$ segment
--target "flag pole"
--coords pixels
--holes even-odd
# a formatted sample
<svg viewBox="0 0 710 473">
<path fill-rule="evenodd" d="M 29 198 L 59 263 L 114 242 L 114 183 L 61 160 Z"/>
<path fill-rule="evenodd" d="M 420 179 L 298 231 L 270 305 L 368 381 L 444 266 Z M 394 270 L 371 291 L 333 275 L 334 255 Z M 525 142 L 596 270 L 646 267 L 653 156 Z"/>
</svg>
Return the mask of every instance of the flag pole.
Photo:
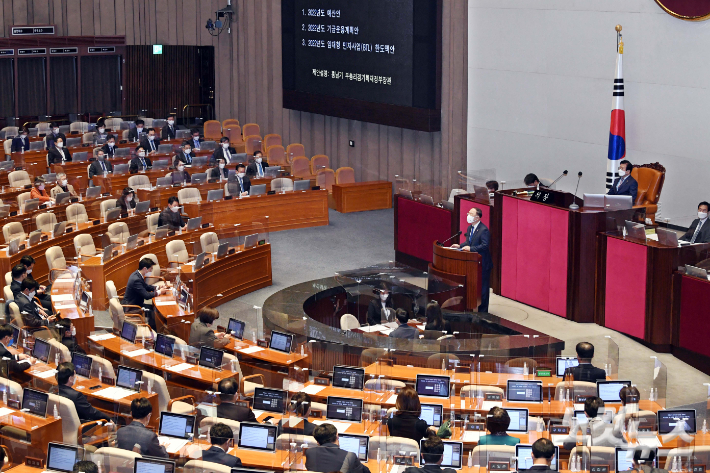
<svg viewBox="0 0 710 473">
<path fill-rule="evenodd" d="M 607 168 L 606 179 L 606 188 L 610 189 L 618 174 L 619 162 L 624 159 L 626 154 L 625 131 L 624 92 L 623 65 L 623 53 L 624 46 L 622 34 L 622 25 L 616 25 L 615 29 L 617 33 L 617 57 L 614 82 L 611 113 Z"/>
</svg>

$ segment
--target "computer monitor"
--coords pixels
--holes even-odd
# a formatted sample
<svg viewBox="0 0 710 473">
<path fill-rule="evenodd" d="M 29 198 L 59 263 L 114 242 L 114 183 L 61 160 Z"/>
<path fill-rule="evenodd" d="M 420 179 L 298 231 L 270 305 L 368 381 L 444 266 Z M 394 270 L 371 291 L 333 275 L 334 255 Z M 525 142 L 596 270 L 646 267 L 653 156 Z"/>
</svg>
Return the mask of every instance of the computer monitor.
<svg viewBox="0 0 710 473">
<path fill-rule="evenodd" d="M 439 404 L 421 404 L 421 413 L 419 418 L 427 422 L 427 425 L 436 427 L 440 427 L 442 422 L 443 414 L 443 405 Z"/>
<path fill-rule="evenodd" d="M 101 191 L 102 187 L 98 186 L 94 187 L 90 187 L 86 189 L 86 198 L 88 199 L 95 198 L 101 195 Z"/>
<path fill-rule="evenodd" d="M 126 251 L 129 251 L 136 248 L 138 245 L 138 235 L 136 234 L 128 237 L 126 241 Z"/>
<path fill-rule="evenodd" d="M 564 376 L 565 371 L 567 367 L 575 367 L 579 365 L 579 361 L 576 357 L 568 356 L 558 356 L 556 359 L 556 376 L 560 377 Z"/>
<path fill-rule="evenodd" d="M 346 398 L 342 397 L 328 396 L 327 400 L 326 415 L 326 419 L 350 422 L 361 422 L 362 416 L 363 400 L 361 399 Z"/>
<path fill-rule="evenodd" d="M 457 470 L 462 469 L 463 459 L 463 442 L 449 441 L 443 440 L 444 450 L 442 461 L 440 465 L 443 468 L 451 468 Z M 420 439 L 420 453 L 426 440 L 426 439 Z M 424 465 L 425 461 L 423 455 L 420 455 L 420 465 Z"/>
<path fill-rule="evenodd" d="M 161 177 L 157 178 L 156 183 L 156 187 L 168 187 L 172 184 L 173 180 L 171 175 L 171 177 Z"/>
<path fill-rule="evenodd" d="M 142 214 L 147 212 L 150 208 L 150 202 L 151 201 L 147 200 L 145 201 L 141 201 L 136 203 L 135 212 L 135 214 Z"/>
<path fill-rule="evenodd" d="M 239 427 L 238 444 L 238 448 L 252 449 L 267 452 L 274 452 L 276 447 L 277 425 L 272 425 L 241 422 Z"/>
<path fill-rule="evenodd" d="M 632 197 L 628 195 L 605 195 L 605 208 L 608 210 L 627 210 L 633 207 Z"/>
<path fill-rule="evenodd" d="M 333 372 L 332 383 L 334 387 L 350 388 L 351 389 L 362 390 L 364 386 L 365 369 L 361 368 L 342 366 L 333 366 Z"/>
<path fill-rule="evenodd" d="M 258 238 L 258 234 L 254 233 L 256 234 L 252 234 L 245 236 L 244 243 L 244 249 L 252 248 L 256 246 L 257 246 Z"/>
<path fill-rule="evenodd" d="M 663 434 L 667 434 L 671 432 L 680 424 L 683 431 L 687 433 L 696 433 L 696 413 L 695 409 L 665 409 L 657 411 L 657 422 L 659 435 Z M 686 423 L 684 428 L 681 423 Z"/>
<path fill-rule="evenodd" d="M 343 433 L 338 435 L 339 445 L 341 449 L 351 452 L 358 456 L 358 457 L 361 462 L 365 462 L 368 460 L 369 436 L 365 435 L 347 434 Z"/>
<path fill-rule="evenodd" d="M 279 389 L 256 387 L 254 393 L 253 406 L 252 404 L 253 409 L 262 410 L 271 412 L 284 413 L 285 411 L 286 401 L 288 393 L 286 391 Z"/>
<path fill-rule="evenodd" d="M 296 180 L 294 181 L 294 185 L 293 187 L 294 191 L 306 191 L 310 189 L 310 180 Z"/>
<path fill-rule="evenodd" d="M 155 347 L 155 352 L 163 355 L 167 357 L 172 358 L 173 354 L 175 339 L 164 334 L 158 333 L 156 338 Z"/>
<path fill-rule="evenodd" d="M 191 218 L 188 220 L 186 230 L 190 231 L 194 230 L 199 229 L 202 223 L 202 218 L 200 215 L 199 217 Z"/>
<path fill-rule="evenodd" d="M 40 338 L 36 338 L 35 341 L 34 346 L 31 353 L 33 357 L 45 363 L 49 362 L 49 358 L 51 346 L 48 342 Z"/>
<path fill-rule="evenodd" d="M 229 244 L 227 243 L 220 243 L 217 250 L 216 255 L 217 258 L 222 258 L 228 254 L 229 248 Z"/>
<path fill-rule="evenodd" d="M 249 195 L 261 195 L 266 194 L 266 187 L 265 183 L 260 185 L 253 185 L 251 186 L 249 191 Z"/>
<path fill-rule="evenodd" d="M 122 326 L 120 337 L 131 343 L 135 343 L 137 332 L 137 327 L 135 324 L 125 321 Z"/>
<path fill-rule="evenodd" d="M 11 323 L 11 327 L 13 331 L 11 346 L 13 346 L 17 347 L 19 342 L 20 329 L 16 326 L 12 324 Z"/>
<path fill-rule="evenodd" d="M 88 293 L 86 291 L 82 291 L 80 300 L 79 301 L 79 309 L 84 312 L 86 312 L 88 308 L 90 297 Z"/>
<path fill-rule="evenodd" d="M 220 369 L 222 365 L 223 355 L 224 357 L 224 352 L 220 350 L 213 348 L 202 346 L 200 349 L 199 360 L 198 364 L 205 367 L 215 369 Z"/>
<path fill-rule="evenodd" d="M 419 396 L 423 396 L 449 398 L 450 376 L 427 375 L 417 374 L 416 381 L 416 390 Z"/>
<path fill-rule="evenodd" d="M 245 327 L 245 322 L 232 318 L 230 318 L 228 324 L 227 333 L 238 339 L 243 339 L 243 335 Z"/>
<path fill-rule="evenodd" d="M 43 392 L 27 388 L 24 388 L 23 392 L 22 409 L 27 409 L 32 414 L 41 417 L 46 417 L 46 414 L 48 402 L 48 394 Z"/>
<path fill-rule="evenodd" d="M 55 197 L 55 200 L 57 204 L 61 204 L 70 199 L 71 197 L 71 193 L 69 192 L 60 192 L 62 193 L 58 193 Z"/>
<path fill-rule="evenodd" d="M 73 472 L 74 465 L 80 461 L 79 447 L 71 445 L 50 442 L 48 443 L 47 460 L 47 470 L 61 472 L 69 473 Z"/>
<path fill-rule="evenodd" d="M 583 196 L 583 207 L 593 207 L 604 208 L 605 199 L 605 194 L 588 194 L 584 193 Z"/>
<path fill-rule="evenodd" d="M 510 418 L 510 423 L 507 432 L 521 432 L 523 433 L 528 432 L 528 415 L 529 413 L 527 408 L 504 408 L 508 414 Z"/>
<path fill-rule="evenodd" d="M 93 359 L 87 355 L 82 354 L 75 351 L 72 355 L 72 364 L 74 365 L 76 374 L 83 377 L 87 378 L 91 378 L 91 372 L 93 361 Z"/>
<path fill-rule="evenodd" d="M 116 386 L 136 391 L 140 391 L 140 381 L 142 381 L 142 371 L 124 366 L 120 365 L 118 367 L 116 382 Z"/>
<path fill-rule="evenodd" d="M 631 381 L 620 381 L 616 380 L 614 381 L 597 381 L 597 397 L 601 398 L 606 403 L 620 403 L 621 399 L 619 395 L 620 390 L 625 386 L 631 386 Z"/>
<path fill-rule="evenodd" d="M 163 460 L 155 458 L 141 457 L 143 458 L 135 458 L 134 463 L 134 473 L 175 473 L 175 461 Z"/>
<path fill-rule="evenodd" d="M 118 164 L 114 166 L 113 170 L 113 174 L 116 175 L 126 174 L 128 172 L 129 168 L 129 164 Z"/>
<path fill-rule="evenodd" d="M 633 447 L 628 448 L 620 447 L 615 447 L 615 471 L 618 472 L 634 470 L 633 461 L 633 456 L 636 449 Z M 658 458 L 658 448 L 653 448 L 655 453 L 655 457 Z M 650 447 L 643 447 L 646 448 L 652 448 Z"/>
<path fill-rule="evenodd" d="M 193 268 L 195 269 L 193 270 L 198 270 L 204 266 L 206 259 L 207 253 L 203 252 L 196 256 Z"/>
<path fill-rule="evenodd" d="M 179 304 L 184 305 L 182 306 L 186 305 L 189 299 L 190 294 L 188 289 L 184 286 L 182 286 L 180 290 Z"/>
<path fill-rule="evenodd" d="M 293 339 L 293 335 L 287 334 L 272 330 L 270 341 L 269 348 L 286 353 L 290 353 L 291 351 Z"/>
<path fill-rule="evenodd" d="M 207 180 L 207 173 L 203 172 L 204 173 L 196 173 L 192 175 L 191 179 L 191 183 L 197 185 L 205 183 Z"/>
<path fill-rule="evenodd" d="M 207 200 L 208 202 L 213 201 L 218 201 L 222 199 L 223 197 L 223 190 L 221 189 L 215 189 L 213 190 L 209 190 L 207 194 Z"/>
<path fill-rule="evenodd" d="M 160 414 L 159 435 L 186 439 L 194 434 L 195 416 L 193 415 L 181 414 L 170 412 L 161 412 Z"/>
<path fill-rule="evenodd" d="M 533 466 L 532 451 L 532 445 L 526 445 L 518 444 L 516 447 L 516 464 L 519 471 L 525 469 L 525 470 L 529 469 Z M 559 447 L 555 445 L 555 452 L 549 468 L 555 471 L 559 471 L 558 463 L 559 451 Z"/>
<path fill-rule="evenodd" d="M 518 402 L 535 403 L 542 402 L 543 398 L 542 387 L 542 381 L 522 380 L 507 380 L 507 402 Z"/>
</svg>

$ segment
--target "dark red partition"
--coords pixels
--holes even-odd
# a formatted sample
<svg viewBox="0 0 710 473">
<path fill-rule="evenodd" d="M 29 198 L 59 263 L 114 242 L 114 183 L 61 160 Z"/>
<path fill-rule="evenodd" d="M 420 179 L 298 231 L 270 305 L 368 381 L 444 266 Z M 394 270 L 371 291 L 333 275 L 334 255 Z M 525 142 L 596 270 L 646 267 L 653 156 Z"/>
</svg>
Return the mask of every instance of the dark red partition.
<svg viewBox="0 0 710 473">
<path fill-rule="evenodd" d="M 452 211 L 397 196 L 395 202 L 395 241 L 396 261 L 403 263 L 424 270 L 433 259 L 432 250 L 432 243 L 437 240 L 444 241 L 452 235 Z"/>
</svg>

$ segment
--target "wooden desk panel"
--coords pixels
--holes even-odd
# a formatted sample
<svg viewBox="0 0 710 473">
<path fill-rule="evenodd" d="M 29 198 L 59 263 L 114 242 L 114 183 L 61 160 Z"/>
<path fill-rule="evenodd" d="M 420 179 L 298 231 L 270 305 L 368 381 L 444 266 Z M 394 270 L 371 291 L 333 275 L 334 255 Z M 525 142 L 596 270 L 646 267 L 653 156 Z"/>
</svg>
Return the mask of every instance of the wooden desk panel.
<svg viewBox="0 0 710 473">
<path fill-rule="evenodd" d="M 392 183 L 389 181 L 371 181 L 346 184 L 337 184 L 333 185 L 332 190 L 335 210 L 342 213 L 357 212 L 363 211 L 384 209 L 392 207 Z"/>
<path fill-rule="evenodd" d="M 83 312 L 75 303 L 69 308 L 63 308 L 60 310 L 62 319 L 70 319 L 76 328 L 76 341 L 82 348 L 86 350 L 88 337 L 95 327 L 95 321 L 92 311 Z M 54 296 L 69 294 L 74 295 L 74 279 L 58 279 L 52 284 L 51 295 Z M 33 274 L 38 266 L 39 260 L 37 260 Z M 62 301 L 61 304 L 69 306 L 69 303 Z M 53 300 L 53 308 L 56 304 Z"/>
<path fill-rule="evenodd" d="M 15 162 L 15 166 L 21 166 L 32 176 L 40 176 L 47 173 L 47 157 L 48 151 L 44 150 L 39 150 L 37 151 L 15 152 L 11 153 L 11 159 Z"/>
<path fill-rule="evenodd" d="M 12 437 L 0 436 L 3 440 L 3 444 L 7 444 L 12 453 L 16 454 L 15 461 L 22 459 L 27 455 L 46 459 L 47 444 L 50 442 L 57 442 L 61 443 L 63 440 L 62 425 L 61 419 L 55 419 L 49 412 L 46 418 L 42 418 L 12 409 L 13 413 L 0 417 L 0 425 L 13 428 L 25 434 L 27 442 L 21 441 Z M 4 408 L 9 406 L 0 403 L 0 407 Z M 18 446 L 17 452 L 13 447 Z"/>
<path fill-rule="evenodd" d="M 190 218 L 202 216 L 204 222 L 227 225 L 244 224 L 259 221 L 268 215 L 269 232 L 316 226 L 328 225 L 329 221 L 327 199 L 328 193 L 323 190 L 317 191 L 292 192 L 281 194 L 252 196 L 247 198 L 224 200 L 215 202 L 191 203 L 185 205 L 185 210 Z"/>
</svg>

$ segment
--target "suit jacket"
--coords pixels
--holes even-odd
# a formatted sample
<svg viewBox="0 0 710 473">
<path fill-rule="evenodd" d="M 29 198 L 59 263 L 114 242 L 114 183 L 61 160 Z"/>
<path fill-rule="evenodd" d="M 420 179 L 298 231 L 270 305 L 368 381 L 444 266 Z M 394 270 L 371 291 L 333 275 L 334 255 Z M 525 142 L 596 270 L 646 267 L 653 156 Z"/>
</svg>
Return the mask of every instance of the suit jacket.
<svg viewBox="0 0 710 473">
<path fill-rule="evenodd" d="M 58 184 L 53 188 L 51 189 L 50 194 L 52 198 L 55 198 L 57 194 L 59 194 L 65 192 L 69 192 L 71 196 L 78 196 L 78 195 L 71 184 L 67 184 L 66 186 L 66 190 L 63 188 Z"/>
<path fill-rule="evenodd" d="M 407 325 L 409 324 L 405 324 L 399 326 L 389 334 L 389 337 L 395 338 L 412 339 L 417 339 L 419 334 L 418 330 L 414 327 Z"/>
<path fill-rule="evenodd" d="M 30 198 L 33 199 L 39 199 L 40 204 L 41 204 L 50 200 L 51 199 L 49 195 L 47 193 L 46 189 L 41 191 L 36 187 L 32 187 L 31 191 L 30 192 Z"/>
<path fill-rule="evenodd" d="M 66 145 L 66 137 L 64 133 L 59 133 L 56 135 L 52 133 L 50 133 L 46 135 L 45 139 L 46 145 L 46 149 L 49 150 L 53 148 L 55 143 L 58 138 L 62 138 L 64 144 L 65 143 Z"/>
<path fill-rule="evenodd" d="M 48 158 L 49 164 L 62 164 L 62 157 L 59 151 L 56 147 L 51 148 L 48 153 Z M 65 148 L 63 148 L 62 151 L 64 155 L 64 160 L 68 162 L 72 160 L 70 152 Z"/>
<path fill-rule="evenodd" d="M 187 155 L 183 151 L 179 151 L 174 157 L 173 162 L 173 166 L 177 168 L 177 164 L 180 160 L 182 163 L 187 164 L 191 165 L 192 161 L 195 157 L 194 151 Z"/>
<path fill-rule="evenodd" d="M 434 464 L 428 464 L 423 467 L 409 467 L 405 469 L 403 473 L 456 473 L 456 470 L 449 468 L 442 468 L 438 465 Z"/>
<path fill-rule="evenodd" d="M 108 158 L 114 158 L 115 156 L 116 150 L 118 149 L 117 146 L 109 147 L 107 143 L 101 147 L 101 149 Z"/>
<path fill-rule="evenodd" d="M 161 140 L 156 136 L 152 142 L 153 143 L 154 149 L 151 146 L 151 142 L 147 137 L 141 141 L 141 145 L 145 148 L 147 154 L 153 151 L 157 151 L 158 148 L 160 144 Z"/>
<path fill-rule="evenodd" d="M 229 454 L 225 452 L 219 446 L 212 445 L 209 449 L 203 450 L 202 455 L 202 460 L 204 461 L 211 462 L 227 466 L 233 468 L 242 466 L 241 460 L 237 457 Z"/>
<path fill-rule="evenodd" d="M 205 140 L 202 138 L 198 139 L 196 144 L 194 138 L 190 137 L 190 139 L 188 140 L 193 147 L 193 149 L 198 149 L 201 147 L 201 143 Z"/>
<path fill-rule="evenodd" d="M 710 219 L 706 219 L 701 227 L 697 237 L 696 238 L 695 243 L 706 243 L 710 242 Z M 699 219 L 695 219 L 688 230 L 680 239 L 681 240 L 690 242 L 700 221 Z"/>
<path fill-rule="evenodd" d="M 30 301 L 23 293 L 18 293 L 15 299 L 15 301 L 19 309 L 22 314 L 22 318 L 25 325 L 31 327 L 47 326 L 48 322 L 40 315 L 38 307 L 34 301 Z"/>
<path fill-rule="evenodd" d="M 234 148 L 230 146 L 229 151 L 231 157 L 228 157 L 223 147 L 218 142 L 218 145 L 210 159 L 210 165 L 215 166 L 217 158 L 225 158 L 227 165 L 233 162 L 235 158 L 236 152 Z"/>
<path fill-rule="evenodd" d="M 134 127 L 129 130 L 128 137 L 128 141 L 133 142 L 139 141 L 138 130 L 138 129 Z M 140 131 L 145 133 L 147 129 L 145 127 Z"/>
<path fill-rule="evenodd" d="M 144 456 L 147 455 L 157 457 L 167 458 L 168 455 L 165 448 L 159 444 L 157 435 L 152 431 L 139 422 L 135 421 L 119 429 L 116 435 L 117 447 L 126 450 L 133 450 L 134 445 L 139 444 L 141 448 L 140 454 Z"/>
<path fill-rule="evenodd" d="M 240 187 L 245 192 L 249 192 L 251 185 L 250 178 L 245 176 L 245 177 L 241 179 L 241 187 L 239 178 L 235 176 L 231 180 L 227 181 Z M 231 192 L 230 190 L 230 194 L 235 195 Z"/>
<path fill-rule="evenodd" d="M 217 417 L 222 418 L 229 419 L 240 422 L 251 422 L 256 423 L 257 421 L 256 416 L 250 408 L 236 405 L 232 403 L 222 401 L 217 407 Z"/>
<path fill-rule="evenodd" d="M 552 470 L 549 466 L 545 465 L 534 465 L 529 469 L 527 469 L 519 470 L 519 473 L 525 472 L 528 473 L 548 473 L 553 472 L 556 470 Z"/>
<path fill-rule="evenodd" d="M 371 325 L 376 325 L 381 323 L 382 307 L 381 300 L 379 298 L 371 300 L 368 306 L 367 322 Z M 391 294 L 387 299 L 385 303 L 385 307 L 389 309 L 393 309 L 392 304 L 392 299 Z"/>
<path fill-rule="evenodd" d="M 306 457 L 306 470 L 327 473 L 337 471 L 341 473 L 369 473 L 369 469 L 362 464 L 359 459 L 354 453 L 345 451 L 336 444 L 332 443 L 328 443 L 315 447 L 307 449 L 305 453 Z"/>
<path fill-rule="evenodd" d="M 10 358 L 9 365 L 10 372 L 18 373 L 26 370 L 32 365 L 28 362 L 19 362 L 18 355 L 14 355 L 8 351 L 6 347 L 0 344 L 0 360 L 3 358 Z M 4 364 L 4 361 L 0 361 L 0 362 Z"/>
<path fill-rule="evenodd" d="M 315 429 L 317 425 L 312 423 L 305 419 L 295 427 L 291 427 L 289 424 L 288 419 L 281 419 L 278 424 L 277 436 L 282 434 L 282 433 L 298 435 L 303 435 L 312 436 Z"/>
<path fill-rule="evenodd" d="M 154 298 L 156 289 L 155 286 L 147 284 L 140 271 L 136 270 L 129 278 L 127 284 L 123 299 L 123 304 L 134 305 L 141 307 L 144 305 L 144 300 Z"/>
<path fill-rule="evenodd" d="M 497 435 L 489 434 L 480 436 L 478 444 L 481 445 L 493 445 L 512 446 L 516 445 L 520 443 L 520 439 L 516 437 L 511 436 L 506 433 L 502 434 L 495 434 Z"/>
<path fill-rule="evenodd" d="M 97 175 L 103 175 L 104 171 L 99 160 L 93 160 L 89 168 L 89 179 Z M 111 162 L 105 159 L 103 164 L 106 166 L 107 172 L 113 172 L 113 166 Z"/>
<path fill-rule="evenodd" d="M 226 337 L 218 340 L 214 332 L 213 328 L 196 319 L 191 326 L 190 334 L 188 343 L 193 346 L 198 347 L 206 346 L 211 348 L 213 347 L 217 348 L 225 346 L 230 340 Z"/>
<path fill-rule="evenodd" d="M 402 412 L 386 419 L 386 424 L 388 428 L 389 435 L 394 436 L 408 438 L 418 442 L 425 437 L 428 426 L 427 422 L 419 418 L 415 413 L 409 412 Z"/>
<path fill-rule="evenodd" d="M 256 177 L 258 173 L 257 163 L 253 162 L 247 166 L 246 172 L 247 176 L 252 177 Z M 262 171 L 270 166 L 269 165 L 266 161 L 262 160 Z"/>
<path fill-rule="evenodd" d="M 134 209 L 136 207 L 136 203 L 135 198 L 129 203 L 127 203 L 123 197 L 119 197 L 117 200 L 117 206 L 115 207 L 120 207 L 121 209 L 121 214 L 127 214 L 130 206 L 130 209 Z"/>
<path fill-rule="evenodd" d="M 466 240 L 460 244 L 461 247 L 468 246 L 470 247 L 471 252 L 475 252 L 480 254 L 482 258 L 482 268 L 484 271 L 492 269 L 492 260 L 489 247 L 490 241 L 490 233 L 488 229 L 480 220 L 474 231 L 473 230 L 473 225 L 469 225 L 465 233 Z"/>
<path fill-rule="evenodd" d="M 222 178 L 226 180 L 228 177 L 228 170 L 226 166 L 224 166 L 226 167 L 220 170 L 217 166 L 209 170 L 209 179 L 219 179 L 221 170 Z"/>
<path fill-rule="evenodd" d="M 179 212 L 172 212 L 169 208 L 165 208 L 160 214 L 158 222 L 158 226 L 169 225 L 171 230 L 177 230 L 182 227 L 186 225 L 182 217 Z"/>
<path fill-rule="evenodd" d="M 175 139 L 175 133 L 177 129 L 177 125 L 173 124 L 171 128 L 167 123 L 162 127 L 161 134 L 161 139 L 164 140 L 170 140 Z"/>
<path fill-rule="evenodd" d="M 608 195 L 628 195 L 632 197 L 632 205 L 635 205 L 638 193 L 638 183 L 634 178 L 630 176 L 626 176 L 625 180 L 621 184 L 621 185 L 617 190 L 617 185 L 619 178 L 615 179 L 612 186 L 609 190 Z"/>
<path fill-rule="evenodd" d="M 100 412 L 91 405 L 84 394 L 66 385 L 58 385 L 58 395 L 70 400 L 74 403 L 78 417 L 82 423 L 101 419 L 110 420 L 109 416 Z"/>
<path fill-rule="evenodd" d="M 565 375 L 569 370 L 573 377 L 574 381 L 595 382 L 598 380 L 606 380 L 606 373 L 604 369 L 596 368 L 590 363 L 581 363 L 575 367 L 567 368 Z"/>
<path fill-rule="evenodd" d="M 19 152 L 23 150 L 25 151 L 29 150 L 30 146 L 29 136 L 24 139 L 24 142 L 19 136 L 14 138 L 13 138 L 11 146 L 11 152 Z"/>
<path fill-rule="evenodd" d="M 18 293 L 21 292 L 21 283 L 13 279 L 11 282 L 10 287 L 13 295 L 16 299 Z"/>
<path fill-rule="evenodd" d="M 614 426 L 605 422 L 599 416 L 589 420 L 589 424 L 580 426 L 586 436 L 591 435 L 591 437 L 589 445 L 595 447 L 607 447 L 626 446 L 626 441 L 620 431 L 614 431 Z M 576 446 L 577 438 L 577 432 L 570 432 L 570 437 L 562 443 L 565 449 L 570 450 Z"/>
<path fill-rule="evenodd" d="M 133 174 L 137 173 L 141 170 L 143 170 L 143 166 L 139 157 L 134 157 L 129 163 L 129 173 Z M 152 167 L 152 161 L 146 156 L 144 159 L 147 167 L 149 168 Z"/>
</svg>

